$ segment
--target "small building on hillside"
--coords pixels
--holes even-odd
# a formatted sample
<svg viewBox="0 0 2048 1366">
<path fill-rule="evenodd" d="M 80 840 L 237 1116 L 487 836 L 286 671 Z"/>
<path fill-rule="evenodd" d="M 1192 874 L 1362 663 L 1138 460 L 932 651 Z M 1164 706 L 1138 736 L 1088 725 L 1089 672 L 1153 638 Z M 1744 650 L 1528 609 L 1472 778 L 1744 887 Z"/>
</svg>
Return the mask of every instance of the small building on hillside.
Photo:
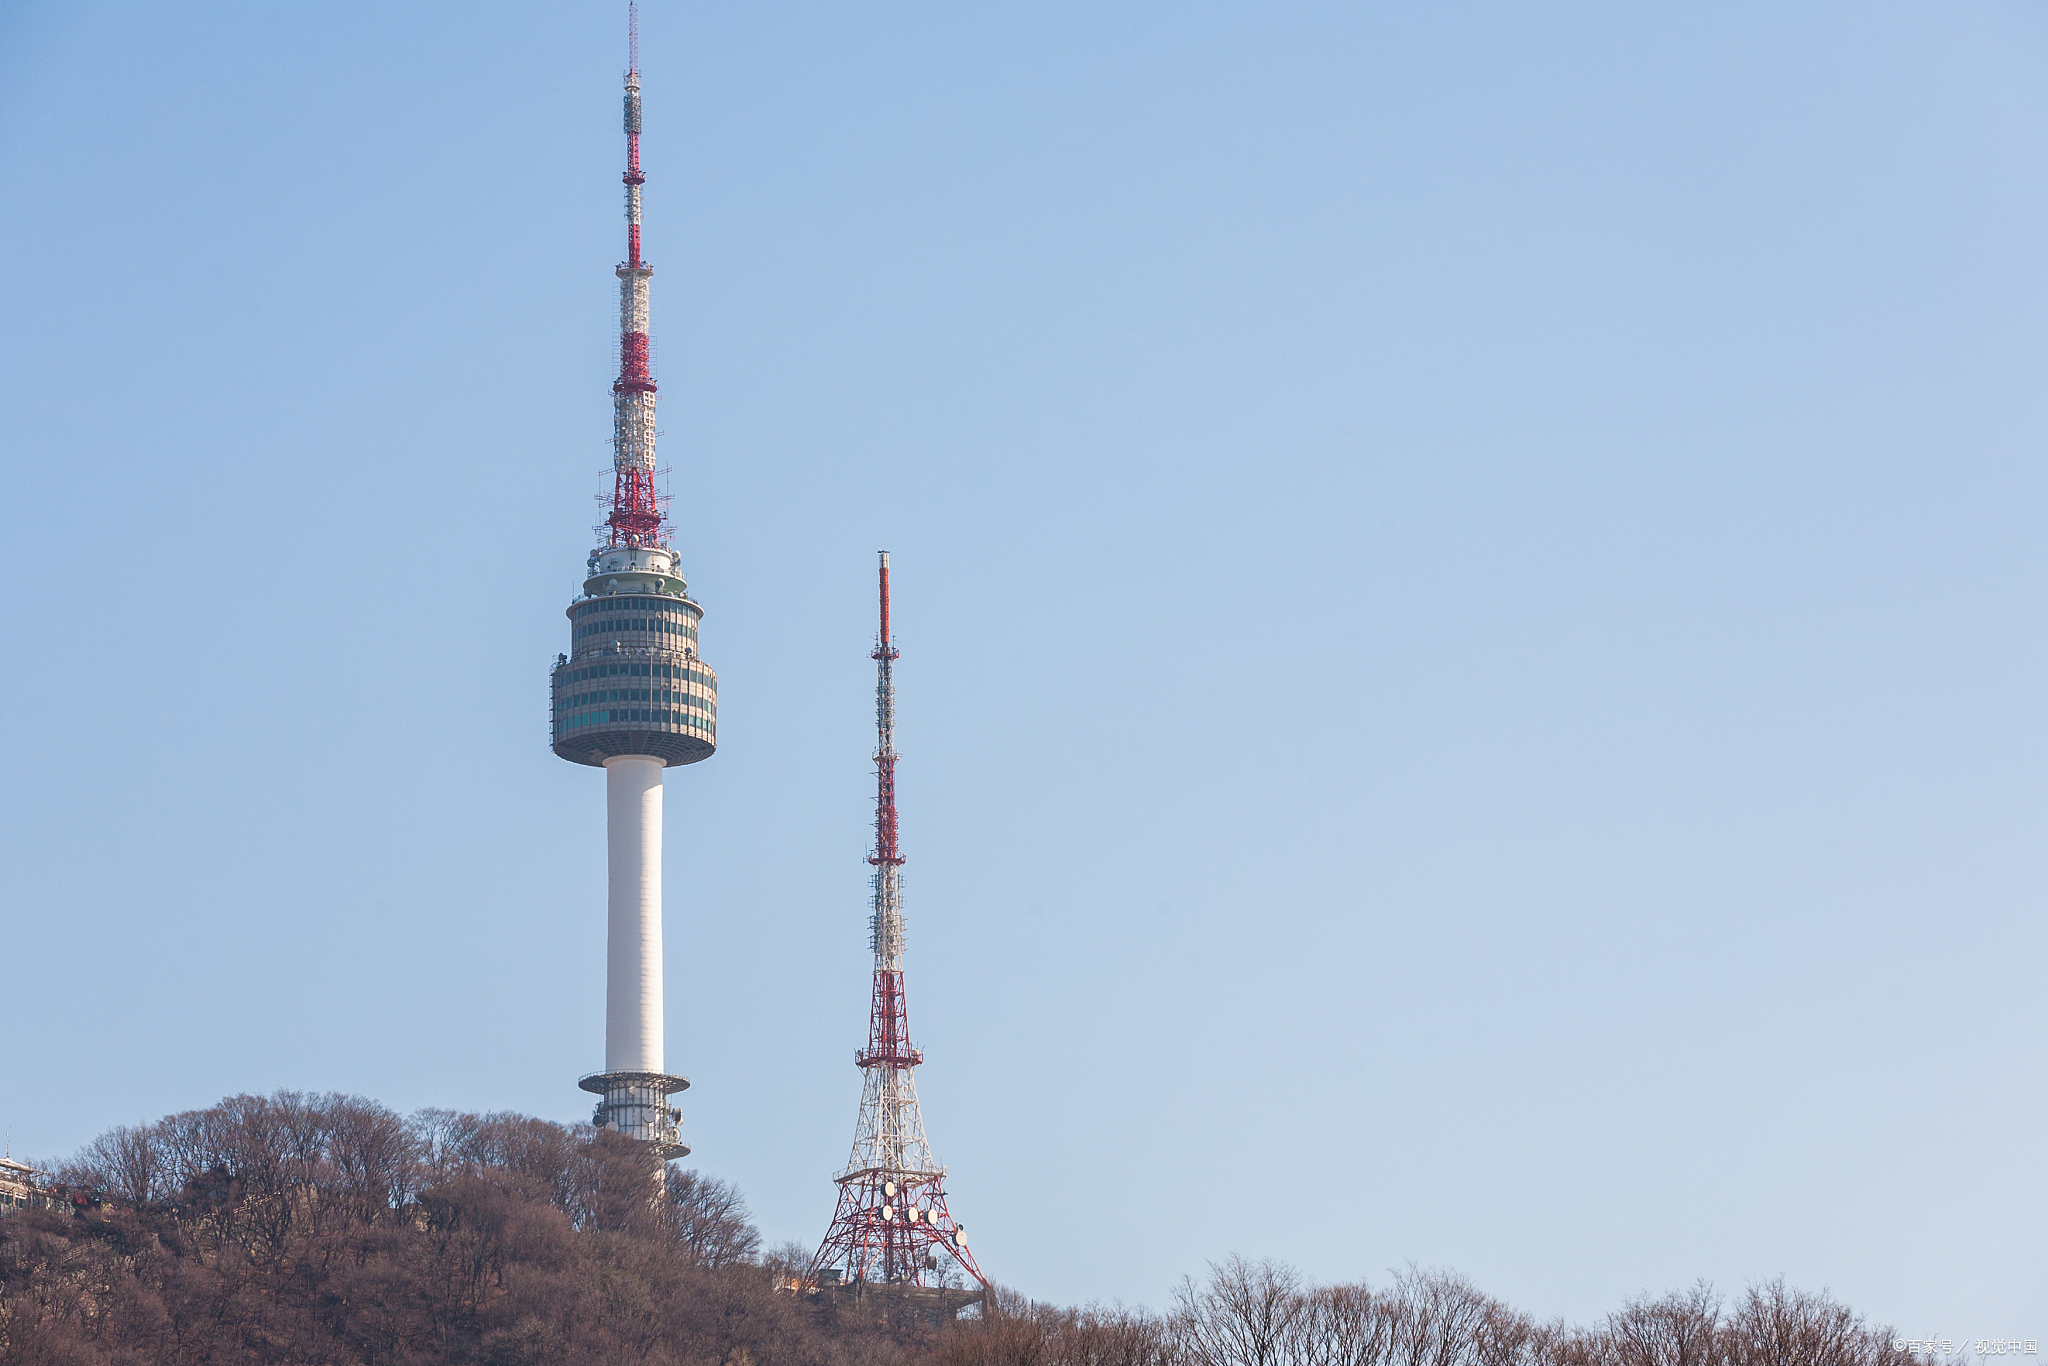
<svg viewBox="0 0 2048 1366">
<path fill-rule="evenodd" d="M 65 1196 L 47 1188 L 42 1180 L 48 1174 L 10 1157 L 0 1157 L 0 1213 L 19 1207 L 60 1207 L 70 1202 Z"/>
</svg>

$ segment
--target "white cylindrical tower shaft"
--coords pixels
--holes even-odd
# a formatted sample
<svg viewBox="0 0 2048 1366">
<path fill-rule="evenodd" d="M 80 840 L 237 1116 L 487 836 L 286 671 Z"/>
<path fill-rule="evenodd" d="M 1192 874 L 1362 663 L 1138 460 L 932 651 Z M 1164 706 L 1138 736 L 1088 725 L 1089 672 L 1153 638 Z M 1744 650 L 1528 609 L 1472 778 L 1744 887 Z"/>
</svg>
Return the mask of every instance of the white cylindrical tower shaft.
<svg viewBox="0 0 2048 1366">
<path fill-rule="evenodd" d="M 654 757 L 628 756 L 607 759 L 608 922 L 606 1052 L 606 1072 L 660 1073 L 664 1070 L 662 970 L 662 824 L 663 760 Z"/>
</svg>

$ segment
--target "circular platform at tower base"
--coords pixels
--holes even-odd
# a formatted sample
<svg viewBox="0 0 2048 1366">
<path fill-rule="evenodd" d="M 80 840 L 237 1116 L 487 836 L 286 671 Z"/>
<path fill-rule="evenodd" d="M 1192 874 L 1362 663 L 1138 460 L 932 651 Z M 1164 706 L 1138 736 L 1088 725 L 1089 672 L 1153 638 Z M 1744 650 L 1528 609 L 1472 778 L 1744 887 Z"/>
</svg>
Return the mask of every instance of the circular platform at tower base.
<svg viewBox="0 0 2048 1366">
<path fill-rule="evenodd" d="M 715 742 L 674 730 L 636 730 L 594 727 L 571 732 L 553 743 L 552 749 L 558 757 L 584 765 L 602 767 L 607 759 L 632 756 L 647 756 L 661 759 L 665 766 L 686 765 L 708 759 L 715 751 Z"/>
<path fill-rule="evenodd" d="M 692 1085 L 686 1077 L 654 1072 L 621 1071 L 585 1075 L 578 1081 L 579 1088 L 602 1096 L 610 1090 L 629 1085 L 657 1087 L 663 1095 L 679 1093 Z"/>
</svg>

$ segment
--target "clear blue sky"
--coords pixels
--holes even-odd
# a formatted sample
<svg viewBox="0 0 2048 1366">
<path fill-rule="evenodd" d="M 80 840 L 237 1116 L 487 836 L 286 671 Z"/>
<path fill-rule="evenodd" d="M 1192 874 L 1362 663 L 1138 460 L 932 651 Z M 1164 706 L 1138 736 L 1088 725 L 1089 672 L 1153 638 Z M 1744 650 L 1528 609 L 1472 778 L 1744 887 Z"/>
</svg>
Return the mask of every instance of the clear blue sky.
<svg viewBox="0 0 2048 1366">
<path fill-rule="evenodd" d="M 1446 1264 L 1530 1310 L 1590 1319 L 1634 1292 L 1786 1274 L 1914 1333 L 2048 1336 L 2044 900 L 2048 893 L 2048 462 L 2048 16 L 2021 3 L 1639 5 L 649 4 L 644 19 L 648 256 L 678 538 L 722 683 L 721 752 L 668 786 L 668 1039 L 699 1161 L 743 1186 L 769 1239 L 817 1239 L 852 1135 L 865 1016 L 873 550 L 898 565 L 912 1020 L 931 1135 L 985 1267 L 1035 1297 L 1161 1303 L 1177 1277 L 1235 1249 L 1341 1279 Z M 0 1121 L 31 1155 L 240 1090 L 341 1088 L 388 1102 L 588 1115 L 573 1079 L 602 1062 L 602 779 L 548 753 L 545 685 L 605 486 L 624 4 L 14 4 L 0 7 L 0 443 L 7 637 Z"/>
</svg>

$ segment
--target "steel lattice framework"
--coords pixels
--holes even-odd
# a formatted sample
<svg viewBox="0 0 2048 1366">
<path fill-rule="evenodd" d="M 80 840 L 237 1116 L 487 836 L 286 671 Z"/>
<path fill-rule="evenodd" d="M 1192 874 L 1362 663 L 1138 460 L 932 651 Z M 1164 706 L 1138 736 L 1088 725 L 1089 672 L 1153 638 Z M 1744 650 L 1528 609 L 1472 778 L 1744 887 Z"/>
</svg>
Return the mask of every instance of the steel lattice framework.
<svg viewBox="0 0 2048 1366">
<path fill-rule="evenodd" d="M 619 375 L 614 384 L 614 487 L 610 512 L 601 525 L 610 545 L 638 547 L 664 544 L 664 497 L 657 491 L 655 407 L 657 389 L 651 373 L 649 291 L 652 270 L 641 257 L 641 187 L 646 183 L 640 160 L 641 105 L 637 49 L 637 2 L 629 4 L 629 59 L 624 98 L 624 128 L 628 143 L 628 162 L 624 177 L 629 256 L 616 270 L 621 286 Z"/>
<path fill-rule="evenodd" d="M 904 941 L 895 778 L 893 664 L 899 653 L 891 641 L 889 558 L 882 551 L 880 565 L 880 629 L 873 657 L 878 663 L 875 845 L 868 862 L 873 866 L 871 934 L 874 973 L 869 1042 L 854 1058 L 864 1073 L 864 1090 L 851 1158 L 836 1180 L 840 1190 L 837 1211 L 807 1274 L 809 1285 L 886 1285 L 939 1289 L 946 1257 L 985 1291 L 989 1288 L 946 1204 L 945 1170 L 933 1159 L 923 1125 L 914 1074 L 923 1057 L 909 1039 L 902 961 Z"/>
</svg>

